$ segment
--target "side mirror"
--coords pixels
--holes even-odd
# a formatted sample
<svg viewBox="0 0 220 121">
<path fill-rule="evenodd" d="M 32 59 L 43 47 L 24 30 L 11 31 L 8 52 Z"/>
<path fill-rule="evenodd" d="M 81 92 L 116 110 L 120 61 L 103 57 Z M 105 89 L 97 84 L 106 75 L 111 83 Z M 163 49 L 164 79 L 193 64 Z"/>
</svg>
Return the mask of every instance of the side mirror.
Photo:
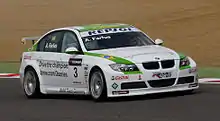
<svg viewBox="0 0 220 121">
<path fill-rule="evenodd" d="M 78 52 L 78 49 L 74 47 L 70 47 L 66 49 L 65 52 L 65 53 L 69 54 L 73 54 Z"/>
<path fill-rule="evenodd" d="M 156 45 L 163 45 L 164 41 L 161 39 L 156 39 L 155 42 Z"/>
</svg>

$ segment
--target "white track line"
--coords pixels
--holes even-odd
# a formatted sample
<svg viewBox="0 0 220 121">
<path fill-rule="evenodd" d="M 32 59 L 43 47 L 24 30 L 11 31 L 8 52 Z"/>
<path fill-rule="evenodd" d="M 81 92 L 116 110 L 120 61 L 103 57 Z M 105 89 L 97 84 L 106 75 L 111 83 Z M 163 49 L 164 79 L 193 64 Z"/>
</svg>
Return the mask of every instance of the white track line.
<svg viewBox="0 0 220 121">
<path fill-rule="evenodd" d="M 11 73 L 0 73 L 0 78 L 20 78 L 20 75 L 19 74 Z"/>
<path fill-rule="evenodd" d="M 199 83 L 204 84 L 220 84 L 220 78 L 201 78 L 203 79 L 199 79 Z"/>
</svg>

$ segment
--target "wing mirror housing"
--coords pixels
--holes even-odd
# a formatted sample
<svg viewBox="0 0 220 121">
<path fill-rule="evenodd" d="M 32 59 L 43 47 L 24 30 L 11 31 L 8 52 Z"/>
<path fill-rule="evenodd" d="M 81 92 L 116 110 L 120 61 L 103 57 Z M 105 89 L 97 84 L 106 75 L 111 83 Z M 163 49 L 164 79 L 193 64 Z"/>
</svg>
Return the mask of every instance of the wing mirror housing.
<svg viewBox="0 0 220 121">
<path fill-rule="evenodd" d="M 163 45 L 164 41 L 161 39 L 156 39 L 155 42 L 156 45 Z"/>
<path fill-rule="evenodd" d="M 70 54 L 74 54 L 78 52 L 78 49 L 74 47 L 68 47 L 65 51 L 65 53 Z"/>
</svg>

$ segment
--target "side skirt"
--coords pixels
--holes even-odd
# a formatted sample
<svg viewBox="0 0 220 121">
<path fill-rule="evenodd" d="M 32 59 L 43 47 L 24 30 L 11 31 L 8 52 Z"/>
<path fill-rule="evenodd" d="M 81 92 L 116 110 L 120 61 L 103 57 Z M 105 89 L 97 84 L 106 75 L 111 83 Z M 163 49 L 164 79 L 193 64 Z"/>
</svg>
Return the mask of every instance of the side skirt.
<svg viewBox="0 0 220 121">
<path fill-rule="evenodd" d="M 41 85 L 40 88 L 41 86 L 41 92 L 44 94 L 66 94 L 81 95 L 88 95 L 90 94 L 88 88 L 80 88 L 64 87 L 57 87 L 45 85 Z"/>
</svg>

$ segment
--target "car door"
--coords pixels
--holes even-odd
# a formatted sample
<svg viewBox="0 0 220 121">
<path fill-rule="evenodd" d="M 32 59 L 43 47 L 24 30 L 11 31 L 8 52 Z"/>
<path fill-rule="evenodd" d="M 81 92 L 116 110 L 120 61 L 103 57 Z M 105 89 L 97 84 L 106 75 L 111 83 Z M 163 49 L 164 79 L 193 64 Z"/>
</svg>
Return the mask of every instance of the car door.
<svg viewBox="0 0 220 121">
<path fill-rule="evenodd" d="M 53 87 L 62 87 L 67 85 L 68 77 L 68 73 L 67 75 L 68 69 L 68 64 L 67 62 L 63 62 L 60 57 L 62 56 L 61 50 L 63 35 L 63 31 L 53 31 L 42 38 L 39 42 L 37 49 L 38 52 L 37 57 L 37 62 L 40 70 L 40 74 L 43 80 L 43 84 L 46 86 Z"/>
<path fill-rule="evenodd" d="M 77 53 L 79 54 L 69 54 L 65 53 L 65 50 L 70 47 L 74 47 L 80 52 L 82 52 L 82 50 L 80 46 L 79 41 L 76 35 L 73 31 L 68 31 L 68 30 L 64 32 L 64 35 L 62 45 L 61 52 L 63 53 L 61 57 L 61 60 L 68 63 L 68 85 L 66 86 L 71 87 L 78 88 L 82 88 L 86 87 L 84 76 L 84 66 L 85 66 L 83 62 L 83 54 Z"/>
</svg>

